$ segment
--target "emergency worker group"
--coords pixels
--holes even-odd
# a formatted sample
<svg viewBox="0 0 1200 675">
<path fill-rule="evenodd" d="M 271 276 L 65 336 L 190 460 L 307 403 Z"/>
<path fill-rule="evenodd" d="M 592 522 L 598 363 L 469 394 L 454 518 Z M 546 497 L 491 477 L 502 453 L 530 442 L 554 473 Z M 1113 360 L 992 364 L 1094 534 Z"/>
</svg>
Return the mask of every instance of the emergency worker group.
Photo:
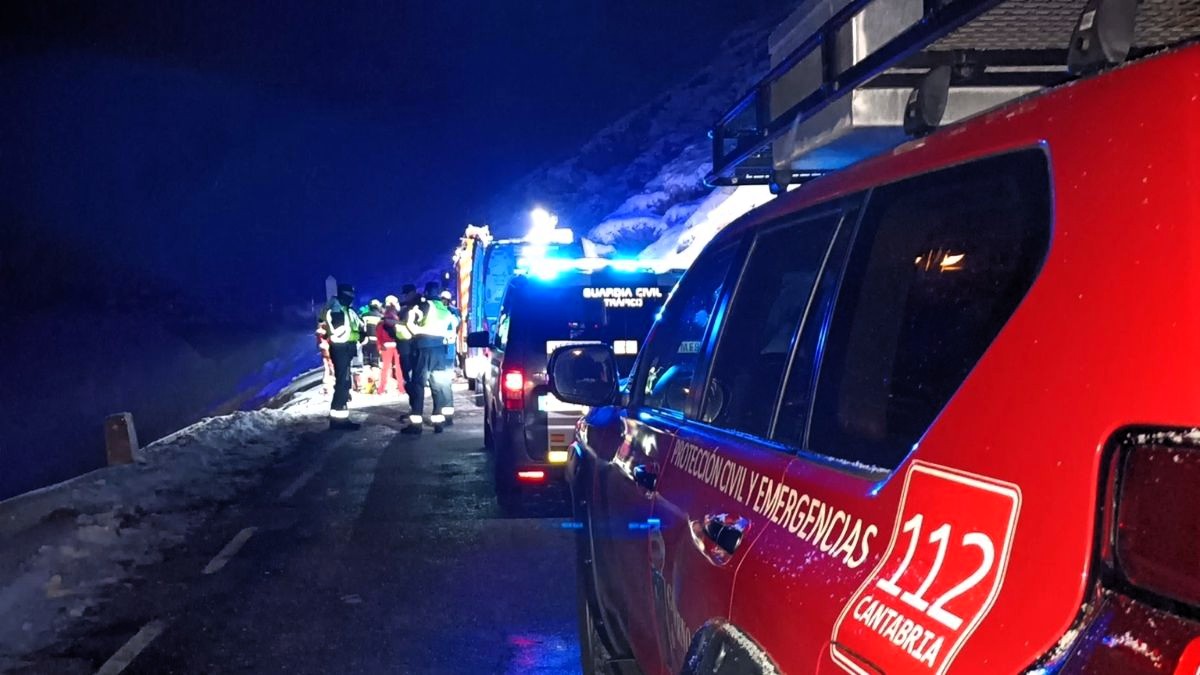
<svg viewBox="0 0 1200 675">
<path fill-rule="evenodd" d="M 419 435 L 428 424 L 436 434 L 452 423 L 454 414 L 452 384 L 454 378 L 455 340 L 460 318 L 449 291 L 436 282 L 428 282 L 420 292 L 414 284 L 403 285 L 399 296 L 389 295 L 382 301 L 375 299 L 355 310 L 355 289 L 350 284 L 338 284 L 336 293 L 322 308 L 317 317 L 316 337 L 323 359 L 327 381 L 331 381 L 333 390 L 329 415 L 330 427 L 334 429 L 355 429 L 360 426 L 349 418 L 349 404 L 352 390 L 367 394 L 387 394 L 390 387 L 407 394 L 410 408 L 402 434 Z M 363 368 L 355 379 L 354 366 L 361 356 Z M 425 387 L 431 392 L 431 407 L 426 411 Z M 361 375 L 378 372 L 377 378 Z"/>
</svg>

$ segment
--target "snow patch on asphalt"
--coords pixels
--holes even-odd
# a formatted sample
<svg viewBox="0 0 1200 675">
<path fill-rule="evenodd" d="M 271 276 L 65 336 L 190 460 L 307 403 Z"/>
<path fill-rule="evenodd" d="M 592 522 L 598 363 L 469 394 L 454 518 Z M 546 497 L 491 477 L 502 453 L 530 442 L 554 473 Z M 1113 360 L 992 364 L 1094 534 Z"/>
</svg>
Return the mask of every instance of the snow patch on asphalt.
<svg viewBox="0 0 1200 675">
<path fill-rule="evenodd" d="M 279 408 L 240 412 L 203 420 L 143 448 L 135 464 L 101 469 L 53 486 L 0 503 L 0 672 L 22 665 L 22 657 L 50 645 L 61 631 L 100 605 L 112 590 L 136 581 L 140 567 L 161 561 L 165 550 L 180 544 L 219 505 L 259 481 L 260 471 L 292 447 L 301 433 L 323 428 L 328 405 L 320 387 L 296 395 Z"/>
</svg>

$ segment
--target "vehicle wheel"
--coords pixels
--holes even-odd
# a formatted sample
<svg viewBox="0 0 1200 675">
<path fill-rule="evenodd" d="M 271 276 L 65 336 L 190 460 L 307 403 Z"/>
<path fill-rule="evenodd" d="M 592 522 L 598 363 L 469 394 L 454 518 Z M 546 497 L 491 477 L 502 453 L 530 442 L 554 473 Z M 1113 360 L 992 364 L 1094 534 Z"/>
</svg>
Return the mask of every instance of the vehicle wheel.
<svg viewBox="0 0 1200 675">
<path fill-rule="evenodd" d="M 492 458 L 494 470 L 494 484 L 497 503 L 503 515 L 508 516 L 514 516 L 519 513 L 522 502 L 520 488 L 513 476 L 513 470 L 506 460 L 508 455 L 505 448 L 492 436 Z"/>
<path fill-rule="evenodd" d="M 508 472 L 504 470 L 497 464 L 495 479 L 495 488 L 497 503 L 503 515 L 512 517 L 520 514 L 523 502 L 520 486 L 513 480 Z"/>
<path fill-rule="evenodd" d="M 580 645 L 580 663 L 583 675 L 607 675 L 612 672 L 607 666 L 608 653 L 602 642 L 588 598 L 589 594 L 586 577 L 589 568 L 581 556 L 576 559 L 577 579 L 577 608 Z"/>
<path fill-rule="evenodd" d="M 515 517 L 520 515 L 523 507 L 523 501 L 520 490 L 516 486 L 498 485 L 496 491 L 497 503 L 503 515 L 510 517 Z"/>
</svg>

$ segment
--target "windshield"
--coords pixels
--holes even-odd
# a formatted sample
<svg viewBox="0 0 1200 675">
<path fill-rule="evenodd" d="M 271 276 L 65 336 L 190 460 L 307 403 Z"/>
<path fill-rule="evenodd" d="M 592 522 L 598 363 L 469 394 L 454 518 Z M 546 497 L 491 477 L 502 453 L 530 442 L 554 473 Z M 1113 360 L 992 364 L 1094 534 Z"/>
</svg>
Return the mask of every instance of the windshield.
<svg viewBox="0 0 1200 675">
<path fill-rule="evenodd" d="M 485 270 L 483 278 L 483 312 L 488 325 L 493 325 L 498 315 L 505 291 L 512 276 L 517 263 L 517 245 L 506 242 L 500 242 L 491 246 L 485 256 Z"/>
</svg>

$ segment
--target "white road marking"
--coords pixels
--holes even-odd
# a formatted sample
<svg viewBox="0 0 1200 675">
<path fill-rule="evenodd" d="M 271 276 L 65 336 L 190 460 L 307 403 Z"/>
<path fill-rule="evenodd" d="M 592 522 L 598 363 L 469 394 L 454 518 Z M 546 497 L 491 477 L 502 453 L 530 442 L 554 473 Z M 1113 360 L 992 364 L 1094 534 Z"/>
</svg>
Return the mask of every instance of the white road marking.
<svg viewBox="0 0 1200 675">
<path fill-rule="evenodd" d="M 313 466 L 302 474 L 290 485 L 279 494 L 279 501 L 285 501 L 290 499 L 324 466 L 324 457 Z"/>
<path fill-rule="evenodd" d="M 280 493 L 279 497 L 279 501 L 285 501 L 289 500 L 313 478 L 323 468 L 331 453 L 347 443 L 349 437 L 343 437 L 324 449 L 318 458 L 311 467 L 299 476 L 296 480 Z"/>
<path fill-rule="evenodd" d="M 143 627 L 96 671 L 96 675 L 118 675 L 134 661 L 144 649 L 166 629 L 168 622 L 162 619 L 158 619 L 147 624 Z"/>
<path fill-rule="evenodd" d="M 257 531 L 257 527 L 249 527 L 242 530 L 233 537 L 227 544 L 206 566 L 201 572 L 206 575 L 212 574 L 222 569 L 229 561 L 245 544 L 250 538 Z"/>
</svg>

